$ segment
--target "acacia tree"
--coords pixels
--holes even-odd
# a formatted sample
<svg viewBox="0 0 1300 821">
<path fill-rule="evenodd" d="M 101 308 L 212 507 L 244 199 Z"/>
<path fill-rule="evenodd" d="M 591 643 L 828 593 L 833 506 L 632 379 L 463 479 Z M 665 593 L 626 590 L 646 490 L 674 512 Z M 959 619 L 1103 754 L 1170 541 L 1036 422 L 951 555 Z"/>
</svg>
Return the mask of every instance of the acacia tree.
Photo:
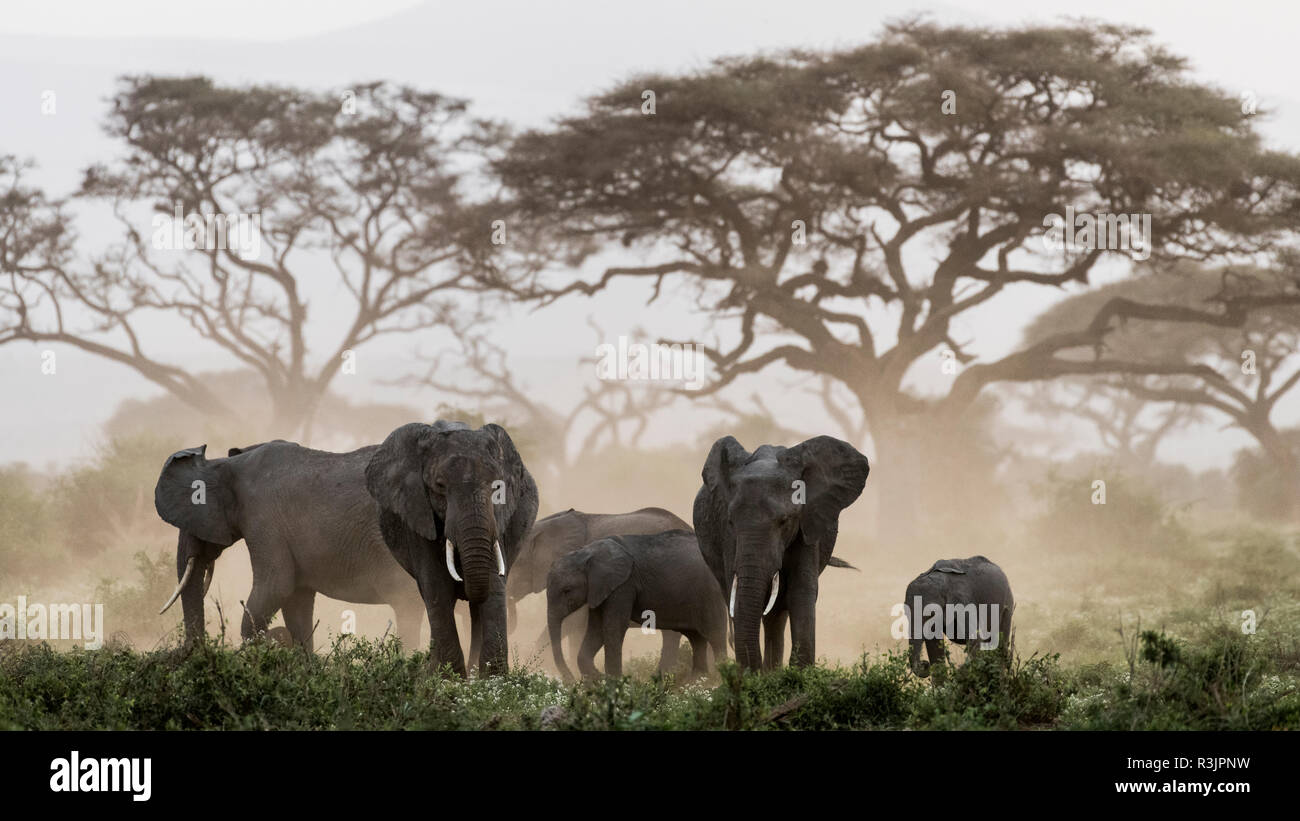
<svg viewBox="0 0 1300 821">
<path fill-rule="evenodd" d="M 591 453 L 601 446 L 637 446 L 655 413 L 680 398 L 674 394 L 635 386 L 626 382 L 603 381 L 582 387 L 580 397 L 564 410 L 542 400 L 509 365 L 508 351 L 485 334 L 461 327 L 457 334 L 459 351 L 443 351 L 428 359 L 425 373 L 400 380 L 405 384 L 433 388 L 442 394 L 473 403 L 484 416 L 507 419 L 532 431 L 541 468 L 555 478 L 571 466 L 568 443 L 576 431 L 583 432 L 575 453 Z M 445 368 L 453 353 L 461 372 L 449 377 Z"/>
<path fill-rule="evenodd" d="M 289 436 L 307 428 L 318 404 L 350 353 L 380 335 L 412 333 L 444 324 L 472 309 L 452 296 L 482 289 L 481 263 L 492 250 L 487 206 L 464 191 L 477 151 L 494 140 L 494 129 L 470 121 L 464 101 L 376 82 L 335 94 L 271 86 L 223 87 L 205 78 L 130 77 L 114 97 L 104 127 L 122 149 L 116 161 L 87 168 L 78 198 L 108 203 L 121 229 L 121 241 L 90 260 L 80 253 L 69 204 L 24 184 L 24 166 L 11 156 L 0 161 L 0 342 L 61 342 L 133 369 L 203 413 L 225 413 L 222 398 L 182 361 L 155 319 L 160 314 L 187 322 L 194 335 L 260 375 L 271 411 L 270 434 Z M 187 221 L 210 215 L 260 219 L 259 256 L 201 228 L 190 236 L 194 249 L 167 247 L 168 225 L 152 217 L 181 213 Z M 311 328 L 308 277 L 328 277 L 353 301 L 348 316 L 336 329 Z"/>
<path fill-rule="evenodd" d="M 1035 415 L 1055 419 L 1071 415 L 1085 422 L 1095 434 L 1104 451 L 1116 458 L 1121 465 L 1143 468 L 1156 464 L 1159 447 L 1171 435 L 1204 418 L 1205 414 L 1195 406 L 1181 403 L 1155 404 L 1126 391 L 1111 380 L 1082 376 L 1071 376 L 1047 382 L 1031 383 L 1024 401 L 1027 409 Z M 1049 444 L 1057 448 L 1068 434 L 1064 431 L 1056 431 Z"/>
<path fill-rule="evenodd" d="M 871 431 L 892 521 L 910 533 L 909 502 L 920 494 L 908 449 L 969 407 L 985 387 L 999 381 L 1033 381 L 1073 373 L 1146 371 L 1151 365 L 1072 354 L 1093 349 L 1127 316 L 1238 325 L 1255 306 L 1297 300 L 1296 290 L 1249 296 L 1202 309 L 1111 301 L 1086 323 L 989 362 L 953 336 L 953 321 L 1015 289 L 1086 284 L 1101 260 L 1127 254 L 1105 246 L 1062 254 L 1042 244 L 1047 214 L 1148 214 L 1156 258 L 1248 256 L 1262 253 L 1294 231 L 1300 212 L 1300 158 L 1264 150 L 1235 98 L 1190 79 L 1184 61 L 1152 43 L 1147 32 L 1092 23 L 1000 30 L 906 23 L 889 26 L 880 40 L 850 50 L 725 60 L 698 74 L 636 77 L 586 101 L 586 112 L 521 136 L 497 165 L 524 219 L 542 222 L 576 248 L 629 249 L 592 281 L 544 272 L 515 285 L 517 295 L 545 303 L 570 294 L 597 294 L 618 278 L 641 278 L 658 292 L 668 280 L 689 282 L 730 336 L 703 347 L 716 376 L 699 394 L 722 389 L 741 377 L 776 365 L 835 382 L 836 398 Z M 925 399 L 909 383 L 909 374 L 927 358 L 938 370 L 944 349 L 962 366 L 945 395 Z"/>
<path fill-rule="evenodd" d="M 1287 500 L 1285 515 L 1300 513 L 1300 455 L 1291 436 L 1279 428 L 1274 413 L 1279 402 L 1300 383 L 1300 306 L 1280 305 L 1255 309 L 1238 327 L 1139 318 L 1110 333 L 1105 342 L 1106 355 L 1165 371 L 1092 377 L 1080 382 L 1088 400 L 1107 393 L 1121 404 L 1137 403 L 1149 409 L 1189 409 L 1208 411 L 1253 437 L 1281 490 L 1277 497 Z M 1185 264 L 1172 271 L 1152 272 L 1064 300 L 1036 319 L 1025 331 L 1030 342 L 1052 336 L 1056 328 L 1076 325 L 1094 315 L 1108 301 L 1120 299 L 1193 308 L 1237 295 L 1276 293 L 1275 274 L 1245 267 L 1205 270 Z M 1177 416 L 1179 423 L 1193 421 L 1185 416 Z"/>
</svg>

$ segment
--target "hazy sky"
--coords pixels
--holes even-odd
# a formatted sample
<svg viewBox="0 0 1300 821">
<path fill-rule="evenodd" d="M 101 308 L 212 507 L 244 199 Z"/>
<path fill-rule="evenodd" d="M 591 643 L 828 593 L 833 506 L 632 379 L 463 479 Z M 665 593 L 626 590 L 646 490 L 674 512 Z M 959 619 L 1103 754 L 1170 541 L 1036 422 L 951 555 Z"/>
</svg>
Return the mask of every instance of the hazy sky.
<svg viewBox="0 0 1300 821">
<path fill-rule="evenodd" d="M 284 40 L 318 34 L 381 18 L 420 4 L 418 0 L 225 0 L 217 7 L 189 7 L 167 0 L 126 0 L 106 3 L 95 0 L 45 0 L 40 3 L 10 4 L 0 25 L 0 33 L 68 37 L 195 37 L 265 41 Z"/>
<path fill-rule="evenodd" d="M 798 46 L 830 47 L 868 40 L 885 21 L 921 11 L 942 22 L 1006 23 L 1048 22 L 1076 15 L 1152 28 L 1158 40 L 1191 59 L 1197 78 L 1237 93 L 1250 90 L 1273 116 L 1259 122 L 1271 144 L 1300 151 L 1300 106 L 1297 102 L 1295 33 L 1300 14 L 1293 5 L 1246 0 L 1231 3 L 1023 2 L 874 3 L 670 0 L 629 4 L 610 0 L 424 3 L 401 0 L 232 0 L 207 6 L 150 0 L 44 0 L 38 3 L 8 3 L 0 19 L 0 152 L 32 157 L 41 164 L 36 180 L 58 194 L 73 189 L 81 169 L 114 148 L 98 128 L 116 77 L 126 72 L 204 73 L 226 82 L 272 81 L 328 88 L 371 78 L 392 79 L 469 97 L 478 113 L 531 125 L 573 110 L 578 99 L 636 71 L 693 69 L 718 56 Z M 86 452 L 99 436 L 98 427 L 122 398 L 157 392 L 134 373 L 85 357 L 60 355 L 61 379 L 42 379 L 34 346 L 0 346 L 0 461 L 64 462 Z M 516 317 L 500 336 L 523 375 L 564 367 L 572 378 L 554 391 L 572 391 L 580 380 L 571 362 L 591 354 L 595 339 L 582 320 L 592 313 L 612 337 L 640 325 L 671 334 L 662 317 L 678 315 L 687 334 L 700 327 L 687 302 L 669 296 L 650 318 L 639 314 L 645 291 L 630 285 L 597 302 L 572 301 L 561 308 Z M 1007 317 L 1030 317 L 1054 296 L 1034 289 L 995 302 L 991 313 L 970 318 L 956 336 L 977 338 L 976 351 L 987 358 L 1008 351 L 1018 340 L 1020 323 Z M 408 340 L 374 348 L 377 375 L 392 376 L 412 369 Z M 1223 464 L 1225 448 L 1241 446 L 1243 438 L 1216 434 L 1215 445 L 1188 448 L 1184 458 L 1196 464 Z M 175 350 L 197 369 L 230 366 L 227 360 L 175 343 Z M 58 92 L 58 116 L 41 116 L 39 95 L 49 88 Z M 315 296 L 313 318 L 328 317 L 336 291 L 324 290 Z M 84 230 L 89 248 L 102 238 L 90 227 Z M 426 350 L 447 342 L 428 338 Z"/>
</svg>

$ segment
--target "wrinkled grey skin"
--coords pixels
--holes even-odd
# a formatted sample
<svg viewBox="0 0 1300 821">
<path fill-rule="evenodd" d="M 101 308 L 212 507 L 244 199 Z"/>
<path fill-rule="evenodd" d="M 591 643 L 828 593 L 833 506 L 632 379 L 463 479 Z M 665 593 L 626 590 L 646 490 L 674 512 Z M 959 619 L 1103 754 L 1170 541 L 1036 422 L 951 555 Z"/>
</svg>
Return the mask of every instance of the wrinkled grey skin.
<svg viewBox="0 0 1300 821">
<path fill-rule="evenodd" d="M 678 529 L 690 529 L 689 524 L 667 510 L 656 507 L 647 507 L 633 512 L 618 514 L 591 514 L 571 509 L 551 515 L 537 521 L 527 535 L 522 549 L 511 570 L 507 585 L 508 616 L 512 633 L 516 622 L 516 602 L 529 594 L 545 592 L 548 574 L 555 561 L 597 540 L 618 535 L 643 535 Z M 681 636 L 674 631 L 661 631 L 663 636 L 660 670 L 667 671 L 675 668 Z M 563 635 L 575 649 L 586 629 L 586 611 L 585 607 L 563 622 Z M 544 628 L 537 644 L 539 648 L 545 645 L 549 632 Z"/>
<path fill-rule="evenodd" d="M 815 613 L 820 573 L 832 562 L 840 512 L 859 498 L 869 471 L 868 459 L 845 441 L 821 435 L 789 448 L 763 445 L 750 454 L 732 436 L 716 440 L 702 470 L 703 484 L 694 502 L 694 522 L 700 549 L 724 597 L 728 602 L 735 582 L 734 636 L 737 661 L 744 669 L 774 669 L 780 665 L 787 619 L 792 637 L 791 665 L 806 665 L 815 663 Z M 762 613 L 770 598 L 773 575 L 779 573 L 779 591 L 768 615 Z M 759 621 L 763 626 L 765 648 L 759 653 Z"/>
<path fill-rule="evenodd" d="M 492 423 L 475 430 L 461 422 L 439 421 L 432 425 L 413 423 L 397 428 L 373 454 L 365 471 L 367 489 L 381 507 L 380 529 L 396 561 L 416 580 L 429 619 L 434 662 L 464 677 L 466 668 L 453 612 L 458 599 L 469 601 L 471 626 L 471 658 L 477 660 L 480 675 L 503 673 L 507 667 L 506 575 L 522 547 L 524 536 L 534 523 L 539 500 L 536 486 L 505 429 Z M 446 543 L 453 545 L 453 564 L 462 581 L 457 581 L 447 567 Z M 495 545 L 499 544 L 506 573 L 500 570 Z"/>
<path fill-rule="evenodd" d="M 578 656 L 578 668 L 585 678 L 598 675 L 592 659 L 603 645 L 605 652 L 605 674 L 612 676 L 622 675 L 622 644 L 629 625 L 643 625 L 646 611 L 653 611 L 655 629 L 670 629 L 686 635 L 692 646 L 694 675 L 706 674 L 709 645 L 718 660 L 726 657 L 726 607 L 698 547 L 694 532 L 683 529 L 648 535 L 618 536 L 602 539 L 560 558 L 552 567 L 547 580 L 548 627 L 556 666 L 567 682 L 573 679 L 561 652 L 560 632 L 563 619 L 580 608 L 588 608 L 587 629 Z"/>
<path fill-rule="evenodd" d="M 220 552 L 242 538 L 247 545 L 253 572 L 252 589 L 245 602 L 240 634 L 246 640 L 264 631 L 276 612 L 282 609 L 287 630 L 295 644 L 312 647 L 314 597 L 317 592 L 341 601 L 389 604 L 394 609 L 397 634 L 410 647 L 418 640 L 421 603 L 417 587 L 389 553 L 379 527 L 379 509 L 365 489 L 364 472 L 375 445 L 348 453 L 326 453 L 279 440 L 230 450 L 227 458 L 207 459 L 205 445 L 173 453 L 165 463 L 155 489 L 155 505 L 160 518 L 178 528 L 177 577 L 179 582 L 191 558 L 195 564 L 181 595 L 187 645 L 204 634 L 204 582 Z M 204 504 L 197 504 L 196 481 L 204 483 Z"/>
<path fill-rule="evenodd" d="M 983 556 L 975 556 L 971 558 L 940 560 L 910 583 L 906 590 L 904 604 L 909 627 L 910 667 L 916 675 L 923 678 L 930 674 L 931 664 L 942 661 L 945 657 L 942 638 L 926 639 L 914 628 L 923 624 L 923 615 L 915 622 L 912 617 L 913 604 L 919 596 L 922 608 L 932 603 L 942 608 L 948 605 L 998 605 L 998 616 L 996 625 L 986 621 L 986 626 L 999 634 L 998 647 L 1006 646 L 1010 642 L 1012 617 L 1015 604 L 1008 580 L 1000 567 Z M 981 642 L 976 636 L 979 624 L 970 612 L 963 610 L 954 621 L 953 627 L 963 626 L 964 638 L 957 637 L 955 628 L 950 634 L 946 617 L 944 621 L 945 635 L 955 643 L 970 646 Z M 920 659 L 921 645 L 925 643 L 928 661 Z"/>
</svg>

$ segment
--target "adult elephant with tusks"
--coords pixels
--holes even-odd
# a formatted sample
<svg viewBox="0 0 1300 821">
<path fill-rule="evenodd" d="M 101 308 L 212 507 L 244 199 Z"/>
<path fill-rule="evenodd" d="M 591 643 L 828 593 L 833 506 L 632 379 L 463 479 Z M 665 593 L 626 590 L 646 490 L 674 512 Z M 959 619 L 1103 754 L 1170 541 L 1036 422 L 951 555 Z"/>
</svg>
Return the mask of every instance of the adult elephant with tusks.
<svg viewBox="0 0 1300 821">
<path fill-rule="evenodd" d="M 239 539 L 246 541 L 254 580 L 241 617 L 241 636 L 246 640 L 267 631 L 270 619 L 280 610 L 293 643 L 311 648 L 315 593 L 350 602 L 390 604 L 394 610 L 398 636 L 409 646 L 418 640 L 421 603 L 417 587 L 393 559 L 380 532 L 378 507 L 365 489 L 364 472 L 375 445 L 347 453 L 330 453 L 279 440 L 241 448 L 231 448 L 226 458 L 207 458 L 206 445 L 175 452 L 165 462 L 155 489 L 155 505 L 160 518 L 178 528 L 177 569 L 178 587 L 159 613 L 181 600 L 187 646 L 204 634 L 204 601 L 218 555 Z"/>
<path fill-rule="evenodd" d="M 869 470 L 868 459 L 847 442 L 828 436 L 817 436 L 790 448 L 763 444 L 751 454 L 731 435 L 715 441 L 702 470 L 703 484 L 695 498 L 693 518 L 701 552 L 727 600 L 733 624 L 736 661 L 745 669 L 775 668 L 780 665 L 787 620 L 792 634 L 791 665 L 815 663 L 815 612 L 820 572 L 833 562 L 839 514 L 861 495 Z M 758 645 L 761 619 L 765 646 L 762 653 Z"/>
<path fill-rule="evenodd" d="M 490 423 L 476 430 L 463 423 L 441 420 L 433 424 L 410 423 L 394 430 L 373 454 L 365 470 L 367 488 L 380 507 L 381 533 L 396 560 L 417 582 L 431 627 L 431 649 L 437 665 L 449 664 L 455 673 L 465 676 L 466 666 L 455 624 L 454 609 L 457 599 L 469 601 L 471 626 L 471 658 L 477 658 L 480 674 L 503 673 L 507 667 L 506 578 L 538 511 L 538 490 L 505 428 Z"/>
</svg>

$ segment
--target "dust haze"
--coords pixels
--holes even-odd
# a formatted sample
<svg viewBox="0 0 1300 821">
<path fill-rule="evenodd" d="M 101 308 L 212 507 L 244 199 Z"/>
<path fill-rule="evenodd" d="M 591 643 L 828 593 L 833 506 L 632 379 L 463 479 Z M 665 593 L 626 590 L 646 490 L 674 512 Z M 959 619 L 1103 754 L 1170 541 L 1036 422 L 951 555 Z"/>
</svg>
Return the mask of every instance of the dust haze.
<svg viewBox="0 0 1300 821">
<path fill-rule="evenodd" d="M 357 350 L 357 371 L 338 374 L 316 393 L 268 390 L 267 373 L 289 357 L 275 347 L 258 361 L 200 341 L 188 318 L 152 315 L 141 325 L 150 355 L 170 356 L 230 412 L 204 414 L 133 369 L 61 341 L 6 340 L 0 349 L 0 600 L 103 602 L 109 641 L 143 650 L 179 644 L 180 608 L 156 615 L 175 583 L 176 531 L 153 510 L 153 487 L 168 454 L 206 443 L 210 455 L 279 437 L 333 452 L 375 444 L 404 422 L 444 419 L 508 428 L 540 490 L 539 518 L 566 509 L 612 514 L 658 505 L 689 521 L 705 458 L 715 439 L 731 434 L 748 450 L 828 434 L 848 441 L 871 460 L 865 492 L 841 514 L 835 554 L 855 567 L 824 570 L 816 610 L 817 656 L 836 665 L 905 648 L 892 632 L 905 586 L 939 559 L 985 555 L 1004 568 L 1017 598 L 1015 649 L 1021 657 L 1055 653 L 1074 665 L 1121 659 L 1136 630 L 1149 627 L 1185 632 L 1238 628 L 1248 610 L 1261 626 L 1300 617 L 1300 555 L 1295 534 L 1298 463 L 1295 317 L 1286 305 L 1227 334 L 1186 334 L 1173 322 L 1116 332 L 1106 343 L 1136 368 L 1211 366 L 1229 375 L 1213 382 L 1230 406 L 1188 399 L 1186 383 L 1017 378 L 985 385 L 962 413 L 901 421 L 900 407 L 948 397 L 968 368 L 997 361 L 1064 328 L 1086 327 L 1095 292 L 1173 303 L 1169 290 L 1125 291 L 1150 270 L 1107 259 L 1088 277 L 1047 288 L 1021 283 L 966 314 L 896 376 L 897 407 L 875 408 L 872 387 L 828 378 L 851 358 L 827 358 L 823 374 L 781 363 L 729 376 L 725 389 L 694 394 L 677 384 L 603 382 L 595 365 L 599 346 L 626 336 L 639 341 L 696 340 L 724 351 L 745 344 L 736 306 L 717 283 L 623 278 L 594 293 L 531 301 L 477 290 L 450 293 L 444 312 L 411 332 L 381 336 Z M 224 89 L 275 81 L 323 94 L 372 76 L 467 97 L 474 114 L 544 131 L 565 116 L 580 116 L 586 99 L 646 76 L 704 74 L 715 58 L 800 47 L 826 50 L 871 40 L 908 8 L 801 14 L 795 32 L 784 32 L 789 8 L 768 3 L 736 33 L 720 11 L 688 30 L 663 19 L 645 23 L 666 50 L 618 36 L 633 22 L 584 3 L 574 25 L 528 18 L 567 39 L 545 46 L 546 55 L 575 54 L 574 38 L 601 44 L 592 53 L 557 61 L 549 80 L 511 49 L 542 49 L 523 23 L 511 26 L 490 54 L 470 54 L 464 43 L 429 50 L 419 37 L 445 29 L 451 4 L 416 4 L 382 20 L 345 20 L 300 39 L 287 27 L 273 44 L 157 36 L 157 58 L 147 61 L 112 36 L 83 43 L 2 30 L 0 154 L 35 158 L 29 179 L 60 197 L 75 191 L 87 166 L 121 160 L 124 148 L 101 129 L 122 75 L 207 76 Z M 317 246 L 303 255 L 305 377 L 323 366 L 354 306 L 329 254 Z M 1155 27 L 1155 39 L 1192 58 L 1198 78 L 1233 100 L 1245 80 L 1228 67 L 1269 50 L 1240 44 L 1239 61 L 1218 54 L 1220 42 L 1183 21 Z M 242 604 L 253 581 L 242 541 L 219 558 L 206 606 L 207 634 L 237 645 Z M 356 633 L 373 638 L 394 634 L 391 609 L 321 598 L 316 603 L 315 649 L 326 653 L 355 615 Z M 645 239 L 630 229 L 564 273 L 591 282 L 608 266 L 651 266 L 676 237 Z M 1297 105 L 1274 69 L 1251 76 L 1271 115 L 1257 125 L 1266 144 L 1296 152 Z M 537 642 L 546 624 L 544 595 L 523 599 L 510 644 L 510 663 L 552 673 L 549 653 Z M 112 207 L 77 202 L 77 254 L 90 261 L 120 238 Z M 862 314 L 883 350 L 900 343 L 898 305 L 862 299 Z M 800 274 L 849 260 L 851 248 L 833 244 L 792 253 Z M 1275 396 L 1240 381 L 1239 359 L 1246 348 L 1259 352 Z M 631 628 L 623 656 L 649 670 L 660 640 Z M 977 3 L 933 7 L 974 25 L 1010 26 L 1024 21 L 989 17 Z M 902 262 L 930 273 L 950 236 L 905 251 Z M 799 336 L 759 320 L 756 335 L 776 346 Z M 59 89 L 60 114 L 41 117 L 41 93 Z M 1187 274 L 1217 283 L 1228 274 L 1209 263 Z M 57 376 L 40 372 L 46 349 L 58 355 Z M 462 25 L 488 25 L 476 12 L 461 10 Z M 933 304 L 915 314 L 924 322 L 940 310 Z"/>
</svg>

